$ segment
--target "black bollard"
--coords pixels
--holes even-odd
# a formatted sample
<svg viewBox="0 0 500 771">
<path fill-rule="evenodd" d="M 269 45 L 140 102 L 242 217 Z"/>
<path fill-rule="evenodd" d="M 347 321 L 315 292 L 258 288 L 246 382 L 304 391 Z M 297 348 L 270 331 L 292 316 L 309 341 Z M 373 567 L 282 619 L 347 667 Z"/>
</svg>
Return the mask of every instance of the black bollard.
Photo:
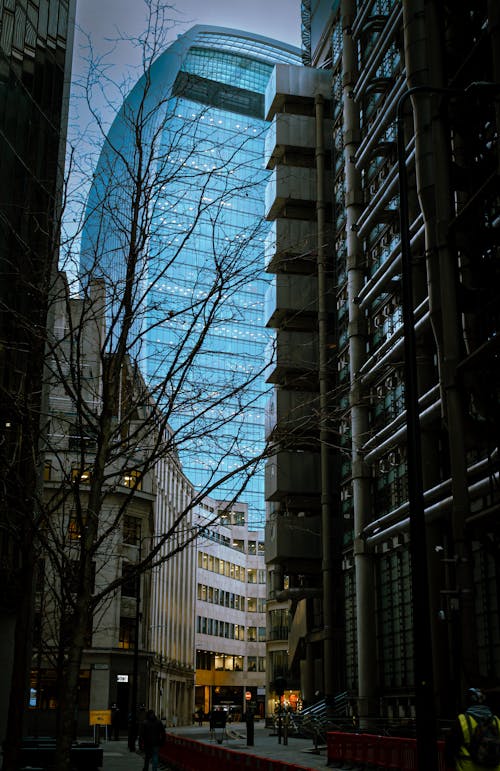
<svg viewBox="0 0 500 771">
<path fill-rule="evenodd" d="M 247 737 L 246 746 L 254 746 L 254 717 L 252 708 L 248 706 L 246 713 L 246 725 Z"/>
</svg>

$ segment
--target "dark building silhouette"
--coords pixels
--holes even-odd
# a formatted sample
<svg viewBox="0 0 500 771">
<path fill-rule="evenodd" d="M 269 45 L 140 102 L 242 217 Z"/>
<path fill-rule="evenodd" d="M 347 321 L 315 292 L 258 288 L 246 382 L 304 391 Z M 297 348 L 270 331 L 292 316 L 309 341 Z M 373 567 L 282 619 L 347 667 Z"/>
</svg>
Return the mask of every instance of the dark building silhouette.
<svg viewBox="0 0 500 771">
<path fill-rule="evenodd" d="M 270 614 L 290 608 L 290 628 L 283 641 L 289 690 L 298 689 L 306 699 L 345 693 L 360 714 L 409 719 L 415 715 L 415 661 L 420 635 L 429 629 L 438 717 L 454 714 L 465 685 L 481 685 L 491 692 L 500 690 L 499 583 L 499 270 L 499 130 L 500 32 L 497 2 L 454 3 L 375 0 L 312 2 L 302 2 L 305 60 L 329 86 L 320 93 L 311 74 L 308 88 L 299 72 L 275 78 L 275 91 L 266 96 L 267 119 L 274 119 L 275 142 L 266 159 L 274 169 L 276 185 L 267 209 L 277 235 L 267 269 L 276 274 L 276 303 L 268 324 L 276 328 L 276 357 L 270 380 L 276 385 L 274 417 L 267 430 L 277 449 L 266 480 Z M 409 389 L 416 390 L 422 456 L 423 514 L 428 584 L 412 589 L 412 576 L 420 561 L 410 542 L 410 492 L 417 475 L 411 461 L 405 406 Z M 413 295 L 416 383 L 405 377 L 405 343 L 410 336 L 403 326 L 401 196 L 408 192 L 409 245 Z M 402 94 L 417 87 L 401 104 L 402 175 L 398 172 L 397 109 Z M 307 201 L 297 177 L 315 176 L 315 201 Z M 310 138 L 299 142 L 293 134 L 304 121 L 312 124 Z M 425 620 L 414 636 L 417 607 L 423 600 Z M 284 662 L 275 640 L 272 654 L 283 670 Z M 295 425 L 296 440 L 291 442 L 289 424 Z M 287 122 L 289 134 L 278 131 Z"/>
<path fill-rule="evenodd" d="M 4 668 L 0 693 L 0 736 L 4 736 L 8 694 L 16 621 L 19 633 L 16 645 L 22 644 L 30 651 L 29 603 L 22 600 L 31 594 L 34 555 L 31 548 L 36 492 L 41 482 L 40 467 L 36 457 L 40 426 L 40 409 L 42 401 L 42 378 L 48 290 L 57 261 L 57 223 L 60 205 L 61 180 L 74 19 L 74 0 L 3 0 L 0 4 L 0 207 L 0 582 L 0 653 Z"/>
</svg>

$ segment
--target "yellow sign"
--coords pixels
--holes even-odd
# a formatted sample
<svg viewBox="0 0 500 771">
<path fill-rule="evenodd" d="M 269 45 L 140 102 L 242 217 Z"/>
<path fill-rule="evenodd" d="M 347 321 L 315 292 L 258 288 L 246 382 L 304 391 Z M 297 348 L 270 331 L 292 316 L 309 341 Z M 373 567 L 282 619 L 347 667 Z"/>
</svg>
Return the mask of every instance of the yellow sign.
<svg viewBox="0 0 500 771">
<path fill-rule="evenodd" d="M 111 710 L 91 710 L 89 714 L 89 725 L 111 725 Z"/>
</svg>

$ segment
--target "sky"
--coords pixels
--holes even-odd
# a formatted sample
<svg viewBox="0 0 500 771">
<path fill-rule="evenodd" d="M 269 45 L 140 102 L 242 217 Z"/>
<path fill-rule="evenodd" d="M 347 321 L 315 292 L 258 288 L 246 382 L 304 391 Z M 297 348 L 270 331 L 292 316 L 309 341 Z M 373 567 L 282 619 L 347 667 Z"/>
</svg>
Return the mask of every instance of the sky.
<svg viewBox="0 0 500 771">
<path fill-rule="evenodd" d="M 196 24 L 210 24 L 240 29 L 268 36 L 300 47 L 300 12 L 301 0 L 177 0 L 170 3 L 173 9 L 172 15 L 179 23 L 173 36 L 179 34 Z M 118 31 L 122 33 L 134 34 L 140 29 L 144 13 L 144 2 L 140 0 L 77 0 L 77 25 L 91 35 L 95 47 L 98 51 L 109 45 L 105 39 L 116 39 Z M 75 41 L 75 70 L 80 71 L 79 60 L 82 38 L 77 29 Z M 127 62 L 125 52 L 123 62 Z"/>
</svg>

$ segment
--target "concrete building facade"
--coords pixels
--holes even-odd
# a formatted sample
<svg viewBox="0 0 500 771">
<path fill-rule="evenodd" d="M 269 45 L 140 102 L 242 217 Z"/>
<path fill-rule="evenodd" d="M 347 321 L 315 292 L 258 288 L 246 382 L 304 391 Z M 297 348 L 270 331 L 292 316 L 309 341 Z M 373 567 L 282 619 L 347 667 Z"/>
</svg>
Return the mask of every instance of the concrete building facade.
<svg viewBox="0 0 500 771">
<path fill-rule="evenodd" d="M 266 674 L 266 577 L 263 532 L 248 528 L 248 505 L 239 502 L 232 504 L 206 499 L 196 519 L 201 530 L 196 543 L 197 556 L 196 643 L 196 672 L 195 711 L 202 710 L 206 716 L 212 708 L 220 706 L 229 709 L 238 720 L 250 706 L 256 714 L 263 717 L 266 711 L 265 696 Z"/>
<path fill-rule="evenodd" d="M 106 468 L 97 539 L 93 549 L 93 596 L 101 598 L 96 601 L 82 656 L 79 679 L 78 732 L 87 735 L 92 714 L 114 708 L 119 730 L 126 733 L 130 714 L 137 707 L 139 720 L 145 708 L 153 707 L 168 723 L 191 721 L 194 681 L 194 635 L 195 561 L 192 547 L 191 506 L 195 491 L 184 475 L 174 449 L 153 459 L 143 427 L 148 423 L 153 408 L 142 380 L 130 364 L 121 368 L 122 389 L 115 416 L 122 437 Z M 35 632 L 30 695 L 29 727 L 32 731 L 53 732 L 60 698 L 61 654 L 65 646 L 64 625 L 72 623 L 76 576 L 89 513 L 91 479 L 98 445 L 87 425 L 90 411 L 100 415 L 103 384 L 103 363 L 108 358 L 102 348 L 106 329 L 104 289 L 99 281 L 90 288 L 90 298 L 70 298 L 61 273 L 53 309 L 55 346 L 51 377 L 48 382 L 49 428 L 45 438 L 44 502 L 44 538 L 36 585 Z M 79 371 L 82 378 L 74 395 L 71 371 Z M 126 449 L 125 435 L 133 437 L 130 452 Z"/>
</svg>

